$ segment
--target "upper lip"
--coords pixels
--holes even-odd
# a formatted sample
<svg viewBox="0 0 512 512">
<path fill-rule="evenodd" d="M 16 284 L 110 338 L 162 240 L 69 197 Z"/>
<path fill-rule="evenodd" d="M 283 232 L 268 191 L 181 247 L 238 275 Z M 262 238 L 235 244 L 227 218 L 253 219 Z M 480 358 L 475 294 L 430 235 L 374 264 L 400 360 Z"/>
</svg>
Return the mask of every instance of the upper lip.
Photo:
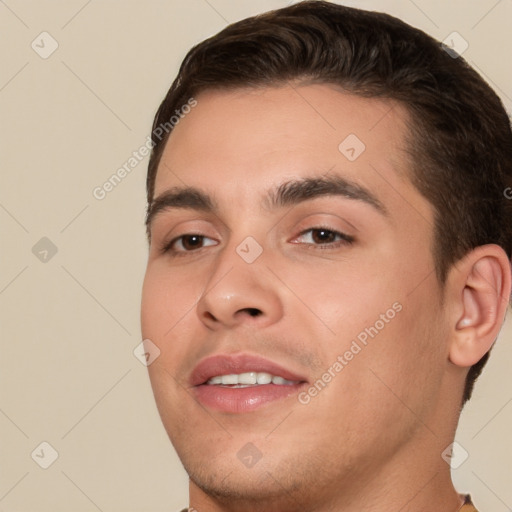
<svg viewBox="0 0 512 512">
<path fill-rule="evenodd" d="M 305 382 L 305 378 L 289 370 L 274 362 L 260 356 L 245 354 L 237 354 L 225 355 L 219 354 L 202 359 L 193 370 L 191 374 L 190 382 L 192 386 L 197 386 L 205 383 L 211 378 L 215 376 L 251 372 L 265 372 L 292 381 Z"/>
</svg>

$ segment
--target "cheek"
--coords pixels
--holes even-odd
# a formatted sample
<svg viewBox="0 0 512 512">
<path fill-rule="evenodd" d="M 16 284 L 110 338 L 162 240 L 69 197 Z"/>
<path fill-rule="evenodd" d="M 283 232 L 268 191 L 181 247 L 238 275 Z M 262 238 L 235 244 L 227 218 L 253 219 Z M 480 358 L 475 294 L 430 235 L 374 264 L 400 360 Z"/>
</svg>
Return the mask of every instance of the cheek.
<svg viewBox="0 0 512 512">
<path fill-rule="evenodd" d="M 170 436 L 174 428 L 186 420 L 176 413 L 175 404 L 179 402 L 179 398 L 183 388 L 181 381 L 182 377 L 179 372 L 180 362 L 184 359 L 188 346 L 186 342 L 190 321 L 196 314 L 194 306 L 197 301 L 198 293 L 190 279 L 187 279 L 161 261 L 153 261 L 148 264 L 143 285 L 141 307 L 141 318 L 142 338 L 151 340 L 160 350 L 159 356 L 147 367 L 156 403 L 164 424 Z"/>
<path fill-rule="evenodd" d="M 344 432 L 342 440 L 335 434 L 330 440 L 333 450 L 350 451 L 346 446 L 358 446 L 363 452 L 366 446 L 373 456 L 389 457 L 388 451 L 397 446 L 423 423 L 428 424 L 440 388 L 443 351 L 437 344 L 436 333 L 431 324 L 433 311 L 425 312 L 419 303 L 405 303 L 400 311 L 393 310 L 394 316 L 388 323 L 380 324 L 373 320 L 371 324 L 376 330 L 369 331 L 367 326 L 352 327 L 352 331 L 365 334 L 365 344 L 358 340 L 358 336 L 351 333 L 337 338 L 336 343 L 332 344 L 327 366 L 332 365 L 340 354 L 343 359 L 343 368 L 316 397 L 311 399 L 309 418 L 311 429 L 321 416 L 323 424 L 330 426 L 329 431 Z M 379 442 L 383 428 L 387 431 L 388 443 L 383 445 Z M 374 313 L 382 312 L 377 308 Z"/>
<path fill-rule="evenodd" d="M 298 296 L 307 298 L 306 304 L 332 332 L 326 334 L 319 350 L 326 369 L 334 363 L 339 355 L 347 354 L 348 365 L 342 371 L 344 378 L 336 378 L 336 383 L 331 389 L 337 389 L 335 403 L 345 402 L 349 408 L 353 407 L 352 399 L 378 409 L 383 402 L 393 410 L 402 406 L 396 396 L 422 409 L 421 399 L 426 389 L 433 397 L 439 385 L 445 359 L 445 351 L 440 325 L 439 291 L 427 257 L 400 259 L 398 254 L 393 258 L 381 258 L 380 262 L 376 261 L 340 262 L 336 272 L 324 272 L 318 268 L 313 271 L 297 273 L 294 283 L 294 290 Z M 315 339 L 319 323 L 311 322 L 309 326 L 304 325 L 302 330 L 310 330 L 311 339 Z"/>
<path fill-rule="evenodd" d="M 332 332 L 330 338 L 336 349 L 342 350 L 345 342 L 350 344 L 350 340 L 366 328 L 370 327 L 400 299 L 399 289 L 400 285 L 390 276 L 391 270 L 383 271 L 372 266 L 364 266 L 359 262 L 348 262 L 340 261 L 336 268 L 331 267 L 311 269 L 302 269 L 287 277 L 288 281 L 293 283 L 294 292 L 301 300 L 301 304 L 296 303 L 299 309 L 303 303 Z M 310 316 L 299 315 L 295 311 L 296 318 L 302 318 L 306 321 L 311 320 L 311 328 L 320 326 L 319 322 Z M 395 311 L 391 311 L 389 315 L 395 317 Z"/>
<path fill-rule="evenodd" d="M 158 367 L 163 367 L 172 375 L 178 378 L 180 361 L 184 359 L 190 347 L 186 341 L 194 338 L 194 330 L 197 323 L 197 316 L 196 307 L 202 288 L 198 279 L 170 269 L 167 265 L 156 261 L 148 265 L 143 285 L 141 311 L 141 325 L 143 339 L 149 339 L 160 349 L 160 354 L 156 362 L 148 367 L 152 379 L 156 376 Z M 162 375 L 166 380 L 170 375 Z"/>
<path fill-rule="evenodd" d="M 373 340 L 367 351 L 368 378 L 377 401 L 388 406 L 398 414 L 402 411 L 406 415 L 413 411 L 415 415 L 426 420 L 431 413 L 441 386 L 443 373 L 446 362 L 446 349 L 443 336 L 439 309 L 434 298 L 423 295 L 418 291 L 416 297 L 406 296 L 401 301 L 402 309 L 377 337 Z"/>
<path fill-rule="evenodd" d="M 186 320 L 186 316 L 194 313 L 194 306 L 199 298 L 200 290 L 198 280 L 178 271 L 169 269 L 165 262 L 156 261 L 149 264 L 145 275 L 142 292 L 141 319 L 143 336 L 160 340 L 170 335 L 173 330 L 181 323 Z"/>
</svg>

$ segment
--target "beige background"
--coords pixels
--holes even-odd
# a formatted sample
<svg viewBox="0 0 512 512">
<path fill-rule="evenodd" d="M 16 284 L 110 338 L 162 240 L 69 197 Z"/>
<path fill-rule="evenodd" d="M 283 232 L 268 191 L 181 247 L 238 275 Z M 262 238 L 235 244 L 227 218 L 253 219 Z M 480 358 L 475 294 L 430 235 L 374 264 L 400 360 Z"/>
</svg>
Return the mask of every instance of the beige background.
<svg viewBox="0 0 512 512">
<path fill-rule="evenodd" d="M 173 511 L 187 504 L 187 478 L 160 424 L 144 366 L 132 354 L 140 341 L 139 304 L 146 254 L 144 227 L 146 158 L 101 202 L 91 195 L 146 141 L 155 109 L 167 90 L 183 56 L 192 45 L 237 20 L 258 12 L 287 5 L 287 0 L 196 0 L 184 1 L 72 0 L 66 1 L 0 0 L 0 162 L 1 168 L 0 201 L 1 270 L 0 275 L 1 336 L 0 395 L 0 511 Z M 509 377 L 512 358 L 512 330 L 510 320 L 461 423 L 458 439 L 470 456 L 453 474 L 459 490 L 471 492 L 482 511 L 504 512 L 512 509 L 511 464 L 512 383 Z M 392 13 L 442 39 L 457 30 L 469 44 L 465 55 L 487 78 L 512 110 L 511 36 L 512 2 L 506 0 L 454 1 L 375 0 L 344 3 Z M 31 249 L 43 237 L 49 238 L 59 251 L 42 262 Z M 30 47 L 33 40 L 48 51 L 51 40 L 36 38 L 42 31 L 48 31 L 60 46 L 45 60 Z M 37 447 L 45 440 L 59 453 L 56 461 L 45 471 L 32 458 L 49 461 L 50 449 Z"/>
</svg>

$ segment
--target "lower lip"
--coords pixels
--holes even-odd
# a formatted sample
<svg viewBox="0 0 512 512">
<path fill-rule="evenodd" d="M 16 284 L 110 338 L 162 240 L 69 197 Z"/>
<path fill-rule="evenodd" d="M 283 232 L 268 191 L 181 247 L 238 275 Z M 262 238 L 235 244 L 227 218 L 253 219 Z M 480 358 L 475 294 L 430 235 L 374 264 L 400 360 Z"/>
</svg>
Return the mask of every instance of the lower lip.
<svg viewBox="0 0 512 512">
<path fill-rule="evenodd" d="M 195 392 L 198 399 L 202 404 L 212 409 L 224 412 L 233 413 L 242 413 L 252 411 L 266 404 L 287 398 L 293 395 L 297 395 L 304 385 L 304 383 L 290 385 L 278 385 L 270 384 L 238 388 L 215 385 L 201 385 L 195 387 Z"/>
</svg>

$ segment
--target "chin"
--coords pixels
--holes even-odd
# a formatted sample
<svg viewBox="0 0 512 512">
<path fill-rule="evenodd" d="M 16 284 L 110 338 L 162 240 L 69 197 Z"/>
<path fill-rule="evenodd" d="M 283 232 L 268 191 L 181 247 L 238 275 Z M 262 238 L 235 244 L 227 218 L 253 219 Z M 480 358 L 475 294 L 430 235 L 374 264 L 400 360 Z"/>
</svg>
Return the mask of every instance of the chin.
<svg viewBox="0 0 512 512">
<path fill-rule="evenodd" d="M 284 475 L 277 472 L 270 472 L 266 466 L 240 469 L 239 466 L 234 466 L 230 458 L 224 461 L 216 461 L 214 468 L 212 464 L 204 464 L 201 460 L 191 464 L 185 462 L 184 466 L 193 485 L 199 489 L 208 496 L 215 499 L 219 504 L 245 506 L 247 510 L 282 511 L 285 506 L 287 511 L 290 503 L 297 502 L 301 495 L 308 495 L 303 482 L 295 482 L 290 486 L 290 475 Z M 284 486 L 282 482 L 286 482 Z"/>
</svg>

